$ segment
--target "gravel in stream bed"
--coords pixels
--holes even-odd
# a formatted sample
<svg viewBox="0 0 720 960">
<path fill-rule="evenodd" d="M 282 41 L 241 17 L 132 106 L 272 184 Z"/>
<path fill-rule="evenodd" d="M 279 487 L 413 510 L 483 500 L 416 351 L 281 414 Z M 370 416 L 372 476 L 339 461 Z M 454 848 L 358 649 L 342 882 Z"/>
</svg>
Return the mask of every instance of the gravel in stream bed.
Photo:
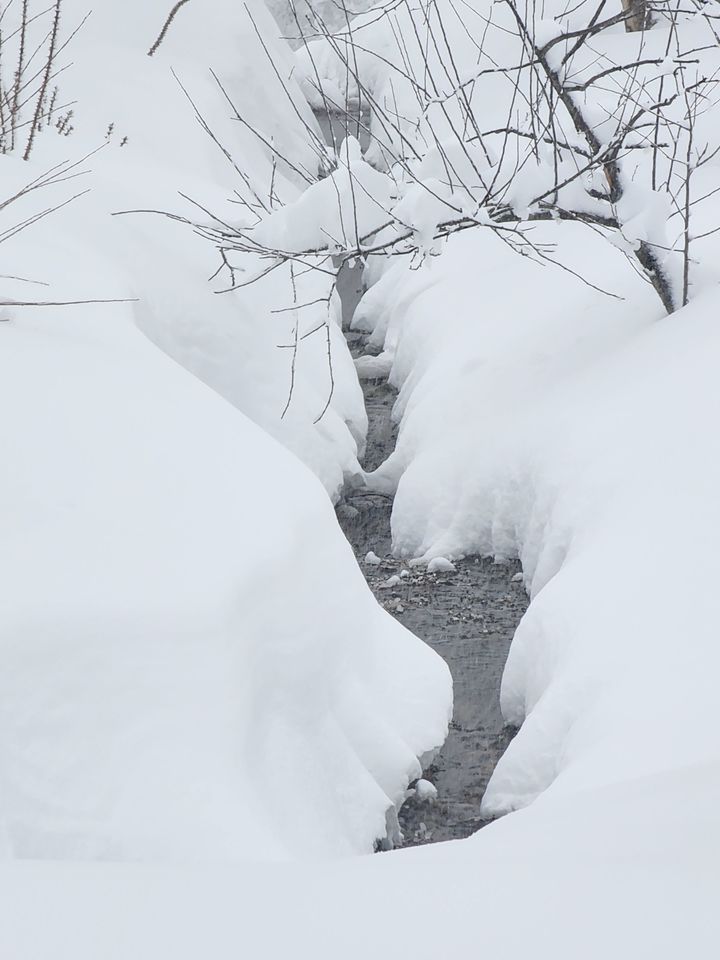
<svg viewBox="0 0 720 960">
<path fill-rule="evenodd" d="M 484 824 L 478 811 L 490 776 L 514 733 L 504 725 L 499 706 L 500 681 L 514 632 L 527 606 L 527 596 L 518 575 L 521 567 L 517 562 L 497 563 L 490 558 L 472 557 L 455 562 L 456 572 L 429 573 L 425 567 L 413 566 L 391 555 L 391 498 L 365 492 L 351 492 L 337 507 L 338 518 L 379 604 L 444 657 L 450 669 L 454 686 L 454 715 L 447 740 L 424 776 L 436 786 L 439 795 L 436 801 L 408 799 L 398 815 L 406 846 L 468 836 Z M 389 411 L 395 393 L 387 384 L 365 383 L 370 421 L 367 463 L 380 463 L 394 444 L 394 431 L 389 425 Z M 379 559 L 379 563 L 365 562 L 370 551 Z"/>
<path fill-rule="evenodd" d="M 446 660 L 454 681 L 454 715 L 447 740 L 424 775 L 438 790 L 437 800 L 410 798 L 398 814 L 405 846 L 465 837 L 483 826 L 479 807 L 489 779 L 513 732 L 504 725 L 499 706 L 500 684 L 512 637 L 528 603 L 523 584 L 516 579 L 521 567 L 517 562 L 497 563 L 489 558 L 470 558 L 455 562 L 456 571 L 432 573 L 391 556 L 391 498 L 362 490 L 348 490 L 337 508 L 338 520 L 379 603 Z M 385 380 L 362 380 L 369 427 L 363 466 L 368 472 L 375 469 L 393 452 L 398 432 L 391 415 L 397 393 Z M 342 300 L 345 332 L 354 358 L 366 355 L 368 338 L 347 329 L 362 292 L 362 268 L 346 266 L 340 271 L 338 289 Z M 371 550 L 380 562 L 366 563 L 365 558 Z"/>
<path fill-rule="evenodd" d="M 446 660 L 452 674 L 454 686 L 454 714 L 446 742 L 423 776 L 437 787 L 438 799 L 418 801 L 411 796 L 398 815 L 406 846 L 465 837 L 483 826 L 479 807 L 489 779 L 514 732 L 504 725 L 499 704 L 500 684 L 511 640 L 528 603 L 522 583 L 514 579 L 520 568 L 516 562 L 498 563 L 488 558 L 470 558 L 455 562 L 456 573 L 428 573 L 424 567 L 412 567 L 388 554 L 382 555 L 380 564 L 365 564 L 364 557 L 374 544 L 376 554 L 380 538 L 371 536 L 374 528 L 383 526 L 382 515 L 389 517 L 391 503 L 370 504 L 352 520 L 340 520 L 359 547 L 357 524 L 371 535 L 356 552 L 369 585 L 381 605 Z"/>
</svg>

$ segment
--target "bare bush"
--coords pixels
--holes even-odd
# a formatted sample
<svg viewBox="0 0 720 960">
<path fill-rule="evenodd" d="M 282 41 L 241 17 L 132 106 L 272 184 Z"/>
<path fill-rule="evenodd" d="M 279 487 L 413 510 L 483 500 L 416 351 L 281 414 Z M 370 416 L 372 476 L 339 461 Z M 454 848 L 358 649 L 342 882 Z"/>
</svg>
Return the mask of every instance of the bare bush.
<svg viewBox="0 0 720 960">
<path fill-rule="evenodd" d="M 9 0 L 0 7 L 0 153 L 19 152 L 27 161 L 32 153 L 36 137 L 43 129 L 54 127 L 66 137 L 72 130 L 72 103 L 62 101 L 59 84 L 61 75 L 69 64 L 63 62 L 63 54 L 87 17 L 63 37 L 63 0 Z"/>
<path fill-rule="evenodd" d="M 651 284 L 668 313 L 687 302 L 691 287 L 693 211 L 702 198 L 693 196 L 694 174 L 717 155 L 720 145 L 697 135 L 697 125 L 717 103 L 718 62 L 701 55 L 718 48 L 717 15 L 701 0 L 668 0 L 643 7 L 643 24 L 628 60 L 614 59 L 602 41 L 620 24 L 637 27 L 638 4 L 613 9 L 607 0 L 584 0 L 567 15 L 556 17 L 551 31 L 535 19 L 534 4 L 520 0 L 499 0 L 472 39 L 477 49 L 477 64 L 468 76 L 455 63 L 451 35 L 461 29 L 468 33 L 467 14 L 454 3 L 423 0 L 416 9 L 395 0 L 378 9 L 376 16 L 386 18 L 399 50 L 392 61 L 367 47 L 344 5 L 346 28 L 332 35 L 321 17 L 311 10 L 305 23 L 297 22 L 313 72 L 310 81 L 328 119 L 330 145 L 319 143 L 315 131 L 309 130 L 318 158 L 318 174 L 302 173 L 307 182 L 344 169 L 359 192 L 344 149 L 350 135 L 368 134 L 371 114 L 375 164 L 381 163 L 403 192 L 412 185 L 440 210 L 432 239 L 434 244 L 466 229 L 489 229 L 519 254 L 554 263 L 551 246 L 534 243 L 530 227 L 537 220 L 568 220 L 584 223 L 624 251 L 642 277 Z M 220 248 L 225 264 L 233 253 L 265 261 L 243 284 L 290 262 L 320 269 L 358 258 L 401 255 L 421 259 L 430 252 L 415 228 L 390 205 L 378 212 L 377 225 L 364 237 L 349 227 L 339 236 L 307 249 L 260 242 L 251 227 L 229 227 L 211 216 L 192 225 Z M 484 80 L 502 78 L 508 90 L 505 121 L 488 130 L 478 105 Z M 330 50 L 346 75 L 342 101 L 326 89 L 316 62 L 318 39 Z M 661 231 L 638 233 L 630 199 L 644 196 L 649 203 L 668 203 Z M 492 28 L 515 33 L 513 61 L 498 64 L 485 47 Z M 362 58 L 380 58 L 392 79 L 382 95 L 368 83 L 359 64 Z M 421 156 L 430 149 L 440 158 L 444 171 L 438 186 L 419 174 Z M 680 25 L 689 15 L 702 19 L 706 29 L 702 43 L 686 48 Z M 415 118 L 408 119 L 397 105 L 392 77 L 416 98 Z M 256 192 L 248 203 L 260 220 L 279 204 L 276 197 Z M 238 121 L 250 125 L 223 91 Z M 654 20 L 652 53 L 648 53 L 650 16 Z M 270 148 L 261 130 L 253 133 Z M 335 137 L 339 117 L 345 129 Z M 292 158 L 274 158 L 292 167 Z"/>
<path fill-rule="evenodd" d="M 12 193 L 0 201 L 0 245 L 6 243 L 74 202 L 89 192 L 88 186 L 67 194 L 67 185 L 82 182 L 90 172 L 87 164 L 97 150 L 77 160 L 60 162 L 23 184 Z M 0 308 L 13 307 L 54 307 L 93 304 L 134 302 L 126 298 L 62 300 L 38 299 L 21 299 L 0 297 Z M 16 215 L 12 212 L 21 209 L 27 200 L 38 194 L 53 193 L 60 188 L 67 195 L 53 203 L 38 205 L 32 212 Z M 33 287 L 48 287 L 44 281 L 28 277 L 0 275 L 0 279 L 29 285 Z"/>
</svg>

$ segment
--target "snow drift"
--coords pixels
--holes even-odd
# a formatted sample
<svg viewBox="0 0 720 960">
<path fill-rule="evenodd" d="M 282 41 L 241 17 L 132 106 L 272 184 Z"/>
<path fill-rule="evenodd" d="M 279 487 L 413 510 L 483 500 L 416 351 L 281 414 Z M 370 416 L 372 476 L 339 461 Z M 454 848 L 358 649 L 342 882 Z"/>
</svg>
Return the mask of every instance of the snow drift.
<svg viewBox="0 0 720 960">
<path fill-rule="evenodd" d="M 74 104 L 71 136 L 58 136 L 53 128 L 37 138 L 32 157 L 37 169 L 92 154 L 82 169 L 91 170 L 92 196 L 77 202 L 91 214 L 93 238 L 127 265 L 134 295 L 141 299 L 136 319 L 152 340 L 299 456 L 320 478 L 332 496 L 337 496 L 345 476 L 358 471 L 357 454 L 365 440 L 366 416 L 349 353 L 337 325 L 337 302 L 294 312 L 287 307 L 329 296 L 330 278 L 311 271 L 293 276 L 287 266 L 254 285 L 242 286 L 252 276 L 244 263 L 230 257 L 233 269 L 224 265 L 216 248 L 187 225 L 166 218 L 165 213 L 207 225 L 215 218 L 235 227 L 254 223 L 271 180 L 276 198 L 295 199 L 307 183 L 300 172 L 318 170 L 317 148 L 308 130 L 316 129 L 315 119 L 294 78 L 292 55 L 263 3 L 237 4 L 228 0 L 211 0 L 183 5 L 153 57 L 148 57 L 169 12 L 163 0 L 124 3 L 121 17 L 110 2 L 99 3 L 65 51 L 58 83 L 61 99 Z M 88 10 L 82 0 L 63 0 L 64 37 L 80 24 Z M 74 297 L 100 295 L 87 276 L 73 291 Z M 234 116 L 235 107 L 275 150 L 276 154 Z M 327 321 L 320 335 L 303 339 L 304 333 Z M 299 346 L 294 364 L 291 349 L 297 328 Z M 144 211 L 110 218 L 109 214 Z M 16 296 L 28 291 L 8 288 Z M 242 161 L 245 179 L 237 172 Z"/>
<path fill-rule="evenodd" d="M 396 550 L 428 560 L 474 552 L 521 556 L 532 602 L 511 651 L 503 688 L 505 716 L 521 726 L 484 799 L 488 814 L 513 811 L 468 841 L 347 862 L 190 867 L 13 863 L 0 869 L 0 942 L 10 956 L 49 957 L 238 956 L 409 954 L 423 958 L 484 952 L 500 959 L 704 956 L 717 937 L 718 777 L 715 677 L 720 666 L 711 585 L 718 576 L 720 452 L 713 414 L 718 405 L 717 250 L 712 237 L 696 245 L 695 302 L 670 318 L 616 249 L 574 223 L 538 226 L 538 237 L 556 243 L 556 258 L 588 281 L 517 258 L 489 231 L 464 234 L 416 271 L 401 262 L 367 271 L 373 285 L 357 315 L 400 391 L 398 451 L 367 483 L 396 493 L 393 527 Z M 392 792 L 416 766 L 414 755 L 442 736 L 448 679 L 433 659 L 369 605 L 346 549 L 330 531 L 327 502 L 305 472 L 217 398 L 159 356 L 132 331 L 132 343 L 154 368 L 150 379 L 133 358 L 131 387 L 143 392 L 166 383 L 169 403 L 156 425 L 131 402 L 132 436 L 126 436 L 111 372 L 121 345 L 97 364 L 102 377 L 94 446 L 86 449 L 73 431 L 74 376 L 28 370 L 24 406 L 47 431 L 47 380 L 67 411 L 58 442 L 77 452 L 78 471 L 63 474 L 48 451 L 29 450 L 31 434 L 18 419 L 11 434 L 24 479 L 11 490 L 26 507 L 4 581 L 13 584 L 24 569 L 19 599 L 3 601 L 34 643 L 3 642 L 17 681 L 4 680 L 3 801 L 14 847 L 95 856 L 118 836 L 124 851 L 151 849 L 156 856 L 195 856 L 238 848 L 265 856 L 356 849 L 376 832 Z M 72 636 L 87 636 L 90 611 L 81 588 L 87 576 L 106 602 L 105 630 L 118 620 L 135 644 L 115 644 L 117 686 L 92 660 L 99 641 L 49 652 L 36 636 L 54 635 L 68 605 Z M 132 498 L 114 497 L 120 523 L 106 507 L 84 513 L 82 526 L 67 519 L 86 475 L 99 478 L 98 490 L 116 490 L 122 470 L 116 451 L 133 456 Z M 25 377 L 23 337 L 59 338 L 55 324 L 0 326 L 0 335 L 17 334 L 9 376 Z M 145 707 L 122 725 L 114 756 L 106 757 L 93 739 L 97 713 L 110 728 L 132 698 Z M 224 833 L 208 836 L 205 814 L 240 809 L 254 839 L 238 836 L 239 822 L 218 816 Z M 177 691 L 191 698 L 206 689 L 198 732 L 178 705 Z M 74 346 L 93 338 L 93 358 L 114 327 L 73 327 Z M 62 533 L 63 555 L 46 562 L 45 517 Z M 461 69 L 475 68 L 472 41 L 450 38 Z M 397 39 L 374 17 L 380 53 L 395 57 Z M 239 744 L 224 716 L 251 718 L 250 737 Z M 387 79 L 376 56 L 362 66 L 376 93 Z M 129 612 L 138 605 L 154 629 L 138 642 Z M 259 513 L 274 482 L 289 510 Z M 335 802 L 323 804 L 316 785 L 326 772 L 337 785 Z M 144 546 L 156 524 L 169 544 L 169 557 Z M 413 127 L 413 98 L 397 85 L 398 110 Z M 107 585 L 95 553 L 120 557 Z M 171 662 L 157 653 L 181 632 L 182 643 Z M 701 232 L 718 223 L 712 203 L 698 217 Z M 162 762 L 161 793 L 142 778 Z M 58 731 L 72 731 L 73 752 L 57 748 Z M 97 705 L 76 681 L 96 677 Z M 245 478 L 259 454 L 273 469 Z M 217 559 L 229 543 L 237 553 L 230 570 Z M 58 471 L 62 507 L 44 479 Z M 153 497 L 148 521 L 140 507 L 147 481 Z M 120 776 L 137 753 L 141 778 Z M 207 774 L 187 790 L 188 764 Z M 103 788 L 80 797 L 72 792 L 80 782 Z M 256 493 L 252 506 L 236 497 L 240 487 Z M 148 841 L 143 810 L 158 818 Z M 203 853 L 191 833 L 200 813 Z M 51 602 L 49 628 L 36 596 Z M 489 97 L 488 125 L 503 104 Z M 149 595 L 172 598 L 155 613 Z M 322 657 L 291 661 L 310 646 Z M 328 57 L 324 77 L 343 79 Z M 302 639 L 285 629 L 294 619 L 304 628 Z M 151 742 L 164 744 L 162 758 L 150 758 Z M 638 209 L 643 230 L 656 211 Z M 84 364 L 79 389 L 95 366 Z M 191 651 L 203 648 L 203 671 Z M 187 323 L 188 354 L 196 327 Z M 711 191 L 718 167 L 706 171 Z"/>
<path fill-rule="evenodd" d="M 192 234 L 162 217 L 110 217 L 111 211 L 175 203 L 179 187 L 226 203 L 225 160 L 210 141 L 188 135 L 186 102 L 160 53 L 170 53 L 171 34 L 153 59 L 145 55 L 166 12 L 164 3 L 133 3 L 120 16 L 106 4 L 77 36 L 67 90 L 80 94 L 75 133 L 67 138 L 43 131 L 30 162 L 0 156 L 7 196 L 69 154 L 108 139 L 82 180 L 92 191 L 4 244 L 4 294 L 28 299 L 27 277 L 44 282 L 41 299 L 134 298 L 126 304 L 3 309 L 0 325 L 0 389 L 3 393 L 0 648 L 0 814 L 3 856 L 19 858 L 171 860 L 312 857 L 366 851 L 385 830 L 385 813 L 420 769 L 417 757 L 443 742 L 451 696 L 448 672 L 439 659 L 377 607 L 337 526 L 327 493 L 304 466 L 214 392 L 164 355 L 136 327 L 142 327 L 226 396 L 256 395 L 253 413 L 318 461 L 330 488 L 357 447 L 343 419 L 359 388 L 348 355 L 349 393 L 338 388 L 328 425 L 314 427 L 307 387 L 296 395 L 303 416 L 291 427 L 277 425 L 288 369 L 264 328 L 268 301 L 221 298 L 208 289 L 206 248 Z M 290 150 L 303 153 L 297 128 L 272 114 L 271 70 L 247 42 L 244 64 L 234 53 L 253 30 L 235 4 L 218 2 L 178 17 L 174 62 L 187 83 L 208 95 L 206 60 L 212 54 L 242 90 L 243 72 L 254 67 L 269 100 L 256 99 Z M 71 195 L 75 182 L 25 196 L 2 212 L 19 223 Z"/>
<path fill-rule="evenodd" d="M 409 953 L 421 959 L 486 954 L 501 960 L 529 955 L 545 960 L 603 960 L 613 955 L 651 960 L 685 954 L 703 956 L 720 934 L 716 906 L 717 806 L 720 799 L 720 771 L 716 765 L 685 770 L 682 783 L 667 776 L 616 785 L 551 803 L 540 802 L 487 828 L 466 841 L 415 848 L 388 855 L 330 862 L 203 869 L 124 864 L 17 864 L 0 869 L 0 950 L 16 959 L 51 960 L 61 955 L 77 960 L 155 960 L 158 956 L 189 960 L 208 953 L 218 960 L 230 960 L 244 953 L 267 960 L 290 954 L 334 958 L 340 949 L 351 960 L 362 960 L 373 953 L 383 958 Z"/>
<path fill-rule="evenodd" d="M 712 761 L 718 740 L 711 687 L 715 657 L 715 619 L 698 586 L 697 571 L 715 571 L 714 533 L 720 523 L 713 491 L 720 480 L 720 454 L 707 418 L 718 400 L 714 369 L 717 292 L 711 288 L 675 316 L 664 319 L 651 291 L 630 276 L 614 285 L 627 299 L 608 311 L 606 298 L 570 278 L 560 281 L 551 271 L 522 262 L 477 237 L 462 239 L 434 269 L 432 285 L 396 268 L 373 289 L 359 321 L 371 324 L 372 303 L 382 303 L 386 350 L 393 358 L 392 378 L 401 388 L 396 410 L 402 425 L 396 454 L 368 480 L 371 485 L 396 490 L 393 531 L 397 551 L 426 558 L 474 553 L 521 557 L 532 602 L 515 639 L 504 678 L 502 700 L 507 720 L 522 727 L 496 771 L 485 799 L 485 812 L 495 814 L 526 805 L 551 785 L 553 794 Z M 564 261 L 597 279 L 613 268 L 602 247 L 578 243 L 577 228 L 569 226 L 562 250 Z M 478 309 L 474 287 L 462 281 L 474 263 L 492 257 L 493 275 Z"/>
<path fill-rule="evenodd" d="M 385 810 L 420 771 L 416 756 L 442 742 L 449 695 L 448 675 L 438 658 L 377 607 L 337 527 L 326 494 L 308 471 L 248 421 L 157 351 L 116 308 L 94 308 L 85 315 L 52 313 L 47 319 L 25 312 L 0 326 L 3 405 L 11 414 L 2 419 L 3 483 L 0 720 L 0 809 L 7 850 L 12 857 L 144 859 L 275 857 L 361 852 L 384 834 Z"/>
<path fill-rule="evenodd" d="M 717 193 L 720 165 L 716 158 L 703 169 L 692 266 L 694 303 L 666 319 L 654 290 L 629 268 L 621 246 L 578 224 L 563 222 L 533 224 L 533 242 L 550 249 L 557 268 L 515 255 L 501 237 L 481 228 L 443 244 L 422 266 L 373 260 L 366 277 L 375 283 L 356 312 L 355 327 L 367 330 L 400 394 L 394 412 L 401 426 L 395 454 L 366 480 L 376 490 L 395 493 L 392 526 L 395 552 L 426 560 L 475 553 L 521 557 L 532 602 L 515 639 L 503 681 L 502 704 L 507 721 L 521 728 L 489 784 L 484 811 L 493 816 L 528 804 L 546 790 L 555 795 L 673 769 L 713 760 L 718 733 L 709 680 L 717 664 L 714 617 L 697 593 L 694 563 L 712 576 L 718 567 L 713 544 L 720 522 L 713 492 L 720 481 L 720 453 L 709 418 L 719 399 L 712 360 L 717 347 L 712 318 L 718 305 Z M 389 18 L 363 18 L 357 24 L 365 54 L 360 75 L 376 96 L 403 83 L 389 65 L 395 36 Z M 627 36 L 621 28 L 595 40 L 592 55 L 610 63 L 630 62 L 637 45 L 650 57 L 663 47 L 669 28 L 662 24 L 642 38 Z M 662 191 L 649 198 L 630 189 L 623 201 L 636 204 L 637 236 L 654 235 Z M 478 71 L 476 52 L 453 18 L 453 55 L 461 77 Z M 495 99 L 478 99 L 477 115 L 489 126 L 501 119 L 513 87 L 498 79 Z M 696 130 L 710 156 L 718 137 L 708 108 Z M 500 63 L 510 63 L 505 33 L 489 30 L 489 48 Z M 314 48 L 326 74 L 337 80 L 337 58 L 317 41 Z M 681 23 L 679 45 L 693 43 L 700 14 Z M 717 48 L 711 44 L 699 52 L 709 76 L 717 65 Z M 414 115 L 409 97 L 403 117 L 409 136 Z M 604 108 L 611 93 L 603 86 Z"/>
</svg>

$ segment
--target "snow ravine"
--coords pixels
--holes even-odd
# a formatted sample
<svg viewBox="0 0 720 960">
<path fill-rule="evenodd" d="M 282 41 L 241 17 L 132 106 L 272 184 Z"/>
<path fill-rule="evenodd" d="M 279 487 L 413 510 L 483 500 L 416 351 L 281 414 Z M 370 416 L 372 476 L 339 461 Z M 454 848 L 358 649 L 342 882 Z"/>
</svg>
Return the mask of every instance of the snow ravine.
<svg viewBox="0 0 720 960">
<path fill-rule="evenodd" d="M 500 684 L 512 637 L 528 603 L 522 583 L 512 581 L 520 568 L 518 563 L 494 563 L 491 559 L 471 558 L 455 563 L 456 572 L 428 573 L 425 567 L 411 567 L 391 555 L 390 519 L 393 501 L 379 495 L 348 489 L 337 510 L 339 521 L 354 550 L 370 586 L 381 605 L 443 657 L 451 670 L 454 684 L 454 717 L 446 744 L 426 768 L 425 775 L 439 790 L 435 803 L 410 798 L 398 814 L 406 845 L 466 837 L 481 827 L 480 805 L 488 780 L 514 732 L 505 726 L 499 707 Z M 396 394 L 385 379 L 362 380 L 369 423 L 367 445 L 363 465 L 366 470 L 375 469 L 393 451 L 396 432 L 390 415 Z M 355 357 L 366 355 L 366 337 L 348 330 L 356 306 L 363 292 L 359 270 L 343 269 L 337 285 L 342 299 L 345 332 Z M 370 551 L 382 561 L 378 564 L 365 562 Z"/>
</svg>

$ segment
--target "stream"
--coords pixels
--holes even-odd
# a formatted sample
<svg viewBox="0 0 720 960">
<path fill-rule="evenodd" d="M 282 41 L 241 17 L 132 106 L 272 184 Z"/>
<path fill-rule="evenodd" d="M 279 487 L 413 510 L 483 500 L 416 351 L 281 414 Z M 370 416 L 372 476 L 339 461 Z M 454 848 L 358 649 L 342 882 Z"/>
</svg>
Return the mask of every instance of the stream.
<svg viewBox="0 0 720 960">
<path fill-rule="evenodd" d="M 485 824 L 480 815 L 480 804 L 491 774 L 514 733 L 504 725 L 499 706 L 500 684 L 512 637 L 528 603 L 522 583 L 512 579 L 521 569 L 518 562 L 495 563 L 491 558 L 471 557 L 455 563 L 458 572 L 428 574 L 424 568 L 410 568 L 391 554 L 391 500 L 386 497 L 352 489 L 337 506 L 338 520 L 380 605 L 445 658 L 454 682 L 454 715 L 447 740 L 424 775 L 438 790 L 438 799 L 432 802 L 409 799 L 398 813 L 405 846 L 466 837 Z M 386 380 L 362 380 L 369 425 L 367 444 L 363 465 L 366 470 L 375 469 L 393 451 L 397 432 L 391 416 L 396 393 Z M 337 283 L 343 306 L 344 331 L 354 358 L 367 353 L 367 336 L 350 331 L 350 322 L 363 291 L 360 269 L 343 267 Z M 387 579 L 408 569 L 400 585 L 387 589 Z M 382 559 L 379 565 L 369 566 L 363 561 L 370 550 Z"/>
<path fill-rule="evenodd" d="M 484 825 L 479 809 L 489 778 L 515 732 L 504 725 L 499 703 L 500 684 L 513 634 L 529 603 L 522 583 L 514 579 L 521 569 L 518 562 L 495 563 L 491 558 L 470 557 L 456 563 L 456 573 L 428 573 L 423 567 L 410 568 L 391 554 L 391 498 L 349 488 L 337 506 L 337 518 L 378 601 L 387 611 L 442 656 L 451 670 L 454 688 L 454 713 L 447 740 L 423 775 L 435 785 L 439 795 L 435 801 L 408 799 L 397 815 L 406 846 L 464 838 Z M 397 393 L 385 379 L 361 380 L 369 423 L 366 449 L 362 465 L 367 472 L 379 466 L 393 451 L 398 433 L 391 414 Z M 342 301 L 343 329 L 354 359 L 368 354 L 367 336 L 351 330 L 352 317 L 363 293 L 362 267 L 345 265 L 338 274 L 337 289 Z M 345 117 L 316 113 L 325 141 L 342 145 L 348 124 Z M 368 145 L 369 117 L 363 112 L 360 127 L 355 129 L 364 151 Z M 406 569 L 408 573 L 397 587 L 387 588 L 386 580 Z M 382 559 L 379 565 L 369 566 L 363 561 L 370 550 Z"/>
</svg>

